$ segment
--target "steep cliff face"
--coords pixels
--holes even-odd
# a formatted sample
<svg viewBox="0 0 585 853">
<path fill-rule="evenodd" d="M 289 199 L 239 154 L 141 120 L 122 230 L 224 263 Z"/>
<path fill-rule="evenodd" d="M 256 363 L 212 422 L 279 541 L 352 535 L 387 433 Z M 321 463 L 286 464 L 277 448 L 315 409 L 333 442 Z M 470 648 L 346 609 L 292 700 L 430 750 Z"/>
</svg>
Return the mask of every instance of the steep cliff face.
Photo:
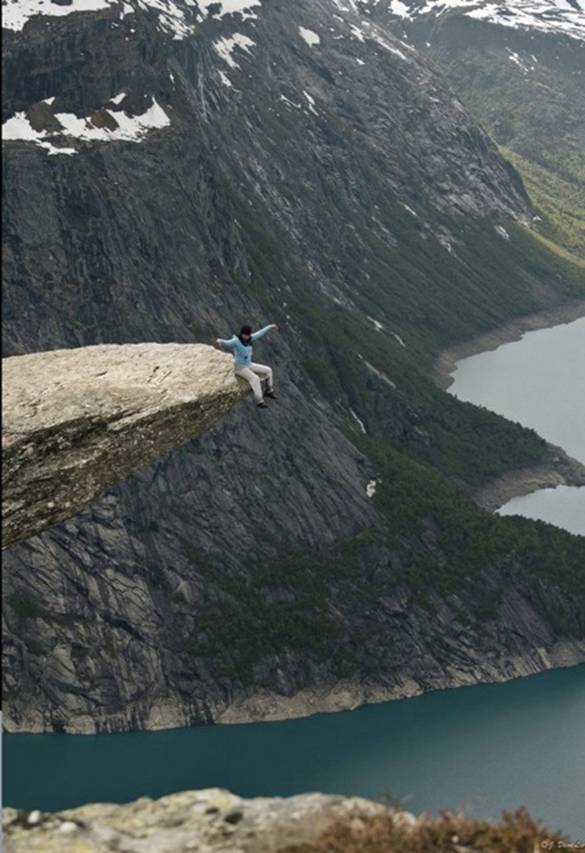
<svg viewBox="0 0 585 853">
<path fill-rule="evenodd" d="M 467 107 L 490 133 L 501 149 L 520 171 L 537 210 L 536 228 L 584 258 L 585 253 L 585 6 L 581 0 L 566 3 L 561 0 L 509 0 L 495 5 L 485 0 L 450 2 L 448 8 L 441 3 L 407 0 L 399 3 L 390 2 L 370 3 L 365 6 L 378 24 L 403 37 L 436 63 Z"/>
<path fill-rule="evenodd" d="M 250 391 L 246 383 L 234 375 L 231 358 L 202 345 L 137 344 L 98 346 L 13 357 L 3 360 L 2 433 L 3 470 L 2 493 L 3 548 L 28 538 L 54 524 L 76 515 L 109 487 L 206 431 Z"/>
<path fill-rule="evenodd" d="M 51 15 L 32 15 L 33 4 L 16 3 L 4 37 L 5 353 L 149 340 L 184 343 L 229 333 L 242 322 L 280 322 L 283 335 L 260 343 L 254 357 L 274 365 L 280 400 L 261 416 L 245 404 L 201 438 L 112 490 L 85 513 L 7 552 L 5 624 L 5 723 L 12 729 L 86 731 L 187 724 L 241 712 L 251 716 L 293 712 L 296 694 L 305 713 L 320 689 L 331 707 L 485 678 L 499 678 L 580 659 L 583 630 L 580 602 L 571 596 L 584 545 L 569 536 L 510 521 L 489 522 L 443 479 L 445 474 L 467 491 L 509 467 L 542 462 L 548 450 L 535 436 L 449 398 L 435 389 L 429 376 L 436 349 L 493 326 L 499 320 L 583 294 L 581 271 L 536 245 L 525 227 L 533 213 L 520 179 L 422 56 L 347 2 L 324 0 L 239 4 L 104 2 L 88 13 L 76 3 Z M 542 553 L 563 555 L 556 575 Z M 486 595 L 477 601 L 477 575 L 487 578 Z"/>
</svg>

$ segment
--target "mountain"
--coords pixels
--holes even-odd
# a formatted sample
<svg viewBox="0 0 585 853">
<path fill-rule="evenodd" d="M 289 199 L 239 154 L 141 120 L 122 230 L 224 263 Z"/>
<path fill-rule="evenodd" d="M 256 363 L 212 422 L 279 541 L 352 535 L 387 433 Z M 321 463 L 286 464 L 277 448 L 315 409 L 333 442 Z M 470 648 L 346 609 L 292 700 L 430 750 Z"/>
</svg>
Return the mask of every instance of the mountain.
<svg viewBox="0 0 585 853">
<path fill-rule="evenodd" d="M 509 0 L 497 3 L 481 0 L 477 2 L 422 3 L 394 0 L 368 4 L 364 7 L 377 23 L 400 35 L 439 66 L 452 87 L 475 117 L 497 142 L 502 152 L 519 170 L 537 210 L 538 231 L 585 259 L 585 4 L 580 0 Z"/>
<path fill-rule="evenodd" d="M 559 455 L 532 432 L 450 397 L 436 387 L 432 375 L 438 352 L 510 319 L 584 298 L 583 267 L 566 252 L 550 247 L 535 230 L 535 211 L 521 179 L 430 59 L 350 0 L 200 3 L 136 0 L 42 5 L 22 1 L 4 8 L 4 354 L 110 343 L 208 341 L 248 323 L 277 322 L 282 330 L 258 344 L 256 358 L 274 365 L 280 400 L 264 413 L 244 404 L 203 437 L 111 490 L 89 511 L 5 552 L 5 725 L 12 730 L 100 731 L 305 713 L 481 680 L 495 680 L 584 660 L 584 540 L 543 524 L 484 514 L 471 499 L 483 485 L 511 469 L 550 463 Z"/>
<path fill-rule="evenodd" d="M 585 7 L 581 0 L 492 0 L 391 0 L 387 3 L 382 0 L 372 0 L 372 2 L 359 3 L 362 9 L 384 11 L 397 18 L 409 21 L 417 21 L 435 24 L 450 17 L 484 22 L 500 28 L 504 27 L 532 37 L 536 32 L 555 37 L 559 36 L 573 39 L 579 42 L 585 41 Z"/>
</svg>

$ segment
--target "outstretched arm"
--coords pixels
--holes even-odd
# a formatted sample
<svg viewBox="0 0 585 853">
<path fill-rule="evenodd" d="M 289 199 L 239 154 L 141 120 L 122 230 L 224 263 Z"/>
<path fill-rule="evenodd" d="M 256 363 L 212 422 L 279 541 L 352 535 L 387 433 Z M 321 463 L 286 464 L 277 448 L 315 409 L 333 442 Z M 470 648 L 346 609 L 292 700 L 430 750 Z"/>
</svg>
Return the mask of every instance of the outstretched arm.
<svg viewBox="0 0 585 853">
<path fill-rule="evenodd" d="M 215 342 L 220 348 L 224 347 L 232 349 L 236 346 L 237 339 L 234 335 L 231 339 L 223 339 L 217 338 Z"/>
<path fill-rule="evenodd" d="M 275 324 L 271 324 L 253 333 L 251 336 L 252 342 L 262 337 L 270 331 L 274 329 L 275 331 L 279 327 Z"/>
</svg>

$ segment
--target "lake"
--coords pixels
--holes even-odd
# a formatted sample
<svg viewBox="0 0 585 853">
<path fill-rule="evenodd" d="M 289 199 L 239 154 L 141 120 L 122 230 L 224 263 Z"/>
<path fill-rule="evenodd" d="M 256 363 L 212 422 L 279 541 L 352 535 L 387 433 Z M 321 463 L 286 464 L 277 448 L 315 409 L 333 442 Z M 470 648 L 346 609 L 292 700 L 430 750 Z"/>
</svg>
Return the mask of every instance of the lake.
<svg viewBox="0 0 585 853">
<path fill-rule="evenodd" d="M 155 797 L 185 789 L 218 786 L 244 796 L 283 795 L 314 791 L 360 795 L 373 798 L 389 794 L 403 799 L 405 807 L 415 812 L 460 807 L 483 818 L 499 818 L 501 808 L 512 810 L 523 804 L 552 829 L 563 829 L 575 840 L 585 840 L 585 729 L 585 665 L 495 684 L 436 691 L 419 697 L 364 707 L 357 710 L 282 722 L 188 728 L 152 733 L 141 732 L 94 736 L 4 734 L 5 805 L 54 810 L 94 801 L 126 802 L 144 795 Z"/>
<path fill-rule="evenodd" d="M 453 374 L 454 382 L 448 390 L 459 398 L 483 406 L 535 430 L 545 439 L 563 448 L 568 454 L 585 464 L 585 317 L 571 323 L 526 333 L 521 340 L 502 345 L 497 350 L 486 352 L 461 360 Z M 559 486 L 514 499 L 499 510 L 502 515 L 518 514 L 545 521 L 567 529 L 574 533 L 585 535 L 585 488 Z"/>
</svg>

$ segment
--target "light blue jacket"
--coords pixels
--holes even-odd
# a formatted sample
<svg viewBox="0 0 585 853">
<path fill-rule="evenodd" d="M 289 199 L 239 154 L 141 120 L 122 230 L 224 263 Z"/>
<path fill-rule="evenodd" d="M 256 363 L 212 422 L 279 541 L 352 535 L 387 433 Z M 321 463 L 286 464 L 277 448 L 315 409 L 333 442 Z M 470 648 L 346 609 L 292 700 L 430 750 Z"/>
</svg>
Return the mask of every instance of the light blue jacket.
<svg viewBox="0 0 585 853">
<path fill-rule="evenodd" d="M 251 344 L 244 345 L 237 335 L 233 335 L 230 339 L 217 339 L 219 345 L 233 350 L 234 360 L 236 366 L 244 367 L 249 366 L 252 360 L 253 348 Z M 271 324 L 251 334 L 251 341 L 255 341 L 262 337 L 273 328 Z"/>
</svg>

